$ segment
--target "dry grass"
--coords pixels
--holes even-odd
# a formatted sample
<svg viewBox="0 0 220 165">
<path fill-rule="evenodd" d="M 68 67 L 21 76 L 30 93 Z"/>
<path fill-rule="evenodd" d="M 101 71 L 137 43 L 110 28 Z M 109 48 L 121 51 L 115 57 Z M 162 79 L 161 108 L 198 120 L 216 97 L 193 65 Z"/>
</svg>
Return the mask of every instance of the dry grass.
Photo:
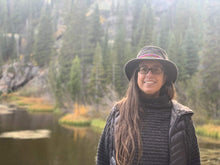
<svg viewBox="0 0 220 165">
<path fill-rule="evenodd" d="M 25 105 L 40 104 L 44 103 L 45 101 L 41 98 L 27 97 L 19 97 L 19 101 L 18 99 L 17 103 Z"/>
<path fill-rule="evenodd" d="M 13 94 L 9 94 L 6 96 L 4 96 L 8 99 L 14 104 L 20 107 L 27 109 L 28 111 L 41 112 L 52 112 L 54 110 L 54 106 L 44 99 L 43 98 L 29 97 L 19 96 L 18 94 L 14 93 Z"/>
<path fill-rule="evenodd" d="M 75 107 L 73 115 L 74 114 L 76 116 L 88 116 L 89 109 L 90 108 L 84 105 L 80 105 L 77 103 L 75 103 L 74 106 Z"/>
<path fill-rule="evenodd" d="M 54 108 L 52 105 L 44 103 L 40 104 L 38 104 L 30 105 L 28 106 L 28 110 L 33 112 L 37 111 L 38 113 L 38 111 L 45 112 L 51 112 L 55 109 Z"/>
<path fill-rule="evenodd" d="M 66 115 L 59 120 L 60 123 L 62 124 L 76 126 L 89 126 L 91 122 L 91 120 L 89 118 L 81 116 L 77 116 L 73 114 L 68 114 Z"/>
</svg>

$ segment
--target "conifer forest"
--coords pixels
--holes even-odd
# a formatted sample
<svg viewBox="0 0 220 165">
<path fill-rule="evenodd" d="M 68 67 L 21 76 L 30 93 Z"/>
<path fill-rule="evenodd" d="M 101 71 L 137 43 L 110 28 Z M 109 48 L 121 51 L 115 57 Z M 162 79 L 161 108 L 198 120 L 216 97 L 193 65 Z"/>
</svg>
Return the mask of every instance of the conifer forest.
<svg viewBox="0 0 220 165">
<path fill-rule="evenodd" d="M 177 64 L 179 73 L 177 82 L 175 83 L 177 95 L 177 100 L 193 109 L 197 116 L 196 122 L 204 122 L 201 116 L 205 116 L 205 119 L 220 119 L 220 0 L 0 0 L 0 66 L 22 60 L 25 65 L 30 63 L 47 72 L 48 86 L 49 90 L 55 101 L 56 106 L 61 108 L 68 105 L 66 103 L 74 103 L 94 105 L 96 111 L 103 111 L 107 100 L 113 103 L 124 96 L 128 85 L 128 81 L 125 76 L 123 66 L 130 59 L 135 58 L 139 50 L 146 45 L 156 45 L 166 50 L 169 58 Z"/>
</svg>

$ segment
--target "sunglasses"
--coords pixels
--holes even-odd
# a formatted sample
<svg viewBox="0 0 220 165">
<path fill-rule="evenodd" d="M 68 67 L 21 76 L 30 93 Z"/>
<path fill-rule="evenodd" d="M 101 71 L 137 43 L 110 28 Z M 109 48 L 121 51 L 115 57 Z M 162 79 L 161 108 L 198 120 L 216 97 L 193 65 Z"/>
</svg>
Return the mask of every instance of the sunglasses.
<svg viewBox="0 0 220 165">
<path fill-rule="evenodd" d="M 150 70 L 152 74 L 157 75 L 161 74 L 164 70 L 162 67 L 158 66 L 154 66 L 150 67 L 146 65 L 142 65 L 144 66 L 139 66 L 139 69 L 138 70 L 140 74 L 148 74 L 149 72 Z"/>
</svg>

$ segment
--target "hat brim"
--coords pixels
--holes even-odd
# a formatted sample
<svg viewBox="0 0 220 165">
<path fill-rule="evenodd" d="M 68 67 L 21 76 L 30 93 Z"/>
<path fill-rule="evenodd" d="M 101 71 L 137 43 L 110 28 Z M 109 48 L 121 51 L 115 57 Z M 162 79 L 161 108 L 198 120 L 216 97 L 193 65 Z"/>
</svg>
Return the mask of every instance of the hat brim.
<svg viewBox="0 0 220 165">
<path fill-rule="evenodd" d="M 134 59 L 131 60 L 126 63 L 124 67 L 125 73 L 129 81 L 130 81 L 131 78 L 133 73 L 138 66 L 141 61 L 148 60 L 155 60 L 161 63 L 164 67 L 169 80 L 174 83 L 176 81 L 177 77 L 177 68 L 176 64 L 175 64 L 171 61 L 167 59 L 163 59 L 153 58 L 152 57 L 150 58 Z"/>
</svg>

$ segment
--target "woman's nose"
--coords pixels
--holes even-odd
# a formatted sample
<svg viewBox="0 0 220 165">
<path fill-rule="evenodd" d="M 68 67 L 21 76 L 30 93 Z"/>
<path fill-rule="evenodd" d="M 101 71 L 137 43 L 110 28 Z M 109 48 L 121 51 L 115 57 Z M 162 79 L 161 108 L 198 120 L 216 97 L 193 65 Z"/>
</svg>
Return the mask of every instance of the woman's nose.
<svg viewBox="0 0 220 165">
<path fill-rule="evenodd" d="M 144 75 L 146 76 L 152 76 L 153 75 L 151 70 L 150 69 L 147 73 L 147 74 Z"/>
</svg>

